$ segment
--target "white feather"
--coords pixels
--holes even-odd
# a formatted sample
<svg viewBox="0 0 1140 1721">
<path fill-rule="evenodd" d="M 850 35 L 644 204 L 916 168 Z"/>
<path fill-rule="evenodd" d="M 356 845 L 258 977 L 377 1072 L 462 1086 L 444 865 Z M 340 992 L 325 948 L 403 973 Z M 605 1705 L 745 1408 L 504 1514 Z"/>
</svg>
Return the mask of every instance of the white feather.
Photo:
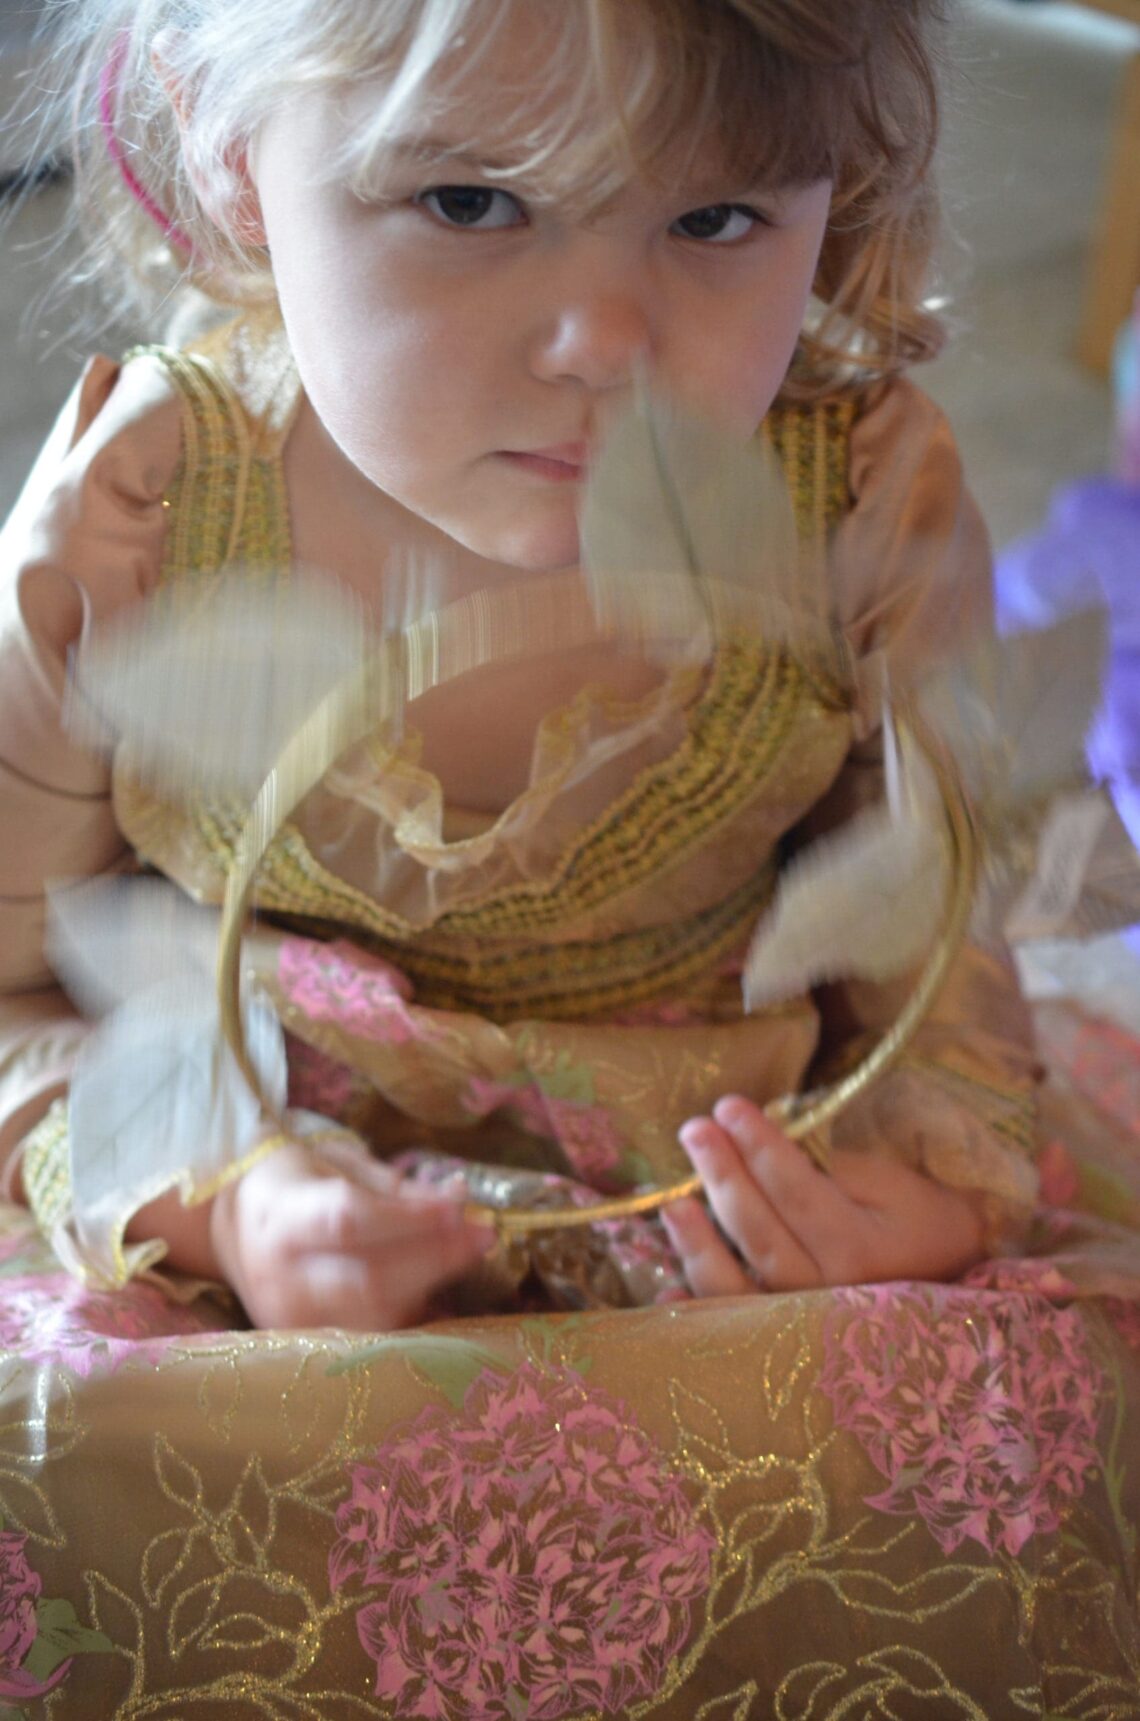
<svg viewBox="0 0 1140 1721">
<path fill-rule="evenodd" d="M 1102 610 L 1088 610 L 1045 629 L 987 640 L 968 656 L 946 667 L 920 693 L 925 716 L 954 754 L 968 786 L 983 845 L 982 879 L 970 933 L 979 943 L 1088 935 L 1129 925 L 1140 918 L 1140 861 L 1107 793 L 1090 782 L 1084 745 L 1101 697 L 1108 623 Z"/>
<path fill-rule="evenodd" d="M 1103 611 L 1088 610 L 1047 629 L 1002 637 L 991 636 L 966 656 L 945 667 L 920 690 L 919 702 L 926 719 L 954 754 L 981 819 L 996 831 L 1024 806 L 1086 781 L 1085 742 L 1100 697 L 1108 626 Z"/>
<path fill-rule="evenodd" d="M 122 877 L 54 887 L 49 891 L 46 951 L 52 967 L 75 1004 L 87 1016 L 98 1017 L 142 991 L 183 976 L 211 977 L 215 966 L 219 919 L 218 911 L 194 904 L 171 883 L 153 878 Z"/>
<path fill-rule="evenodd" d="M 833 655 L 829 601 L 823 562 L 800 543 L 792 503 L 777 459 L 758 438 L 741 439 L 677 413 L 643 392 L 629 413 L 615 424 L 590 475 L 580 524 L 583 557 L 599 621 L 641 641 L 673 642 L 703 650 L 719 633 L 741 626 L 811 656 Z"/>
<path fill-rule="evenodd" d="M 1039 826 L 1031 870 L 1009 866 L 1004 882 L 1002 924 L 1005 937 L 1012 941 L 1070 938 L 1083 939 L 1122 929 L 1140 921 L 1140 858 L 1106 788 L 1094 787 L 1077 794 L 1055 796 Z"/>
<path fill-rule="evenodd" d="M 150 987 L 119 1006 L 99 1024 L 83 1047 L 72 1080 L 68 1107 L 74 1228 L 81 1259 L 98 1273 L 115 1278 L 112 1241 L 126 1216 L 164 1191 L 180 1186 L 187 1195 L 211 1181 L 254 1146 L 264 1126 L 264 1116 L 219 1032 L 216 1000 L 209 980 L 194 973 Z M 262 1002 L 245 1007 L 245 1030 L 250 1053 L 271 1103 L 280 1111 L 286 1098 L 286 1065 L 283 1033 L 275 1014 Z"/>
<path fill-rule="evenodd" d="M 1068 998 L 1078 1003 L 1087 1014 L 1118 1023 L 1132 1035 L 1140 1035 L 1140 956 L 1134 946 L 1117 933 L 1083 942 L 1049 941 L 1030 943 L 1016 950 L 1016 959 L 1024 996 L 1033 1002 Z"/>
<path fill-rule="evenodd" d="M 744 998 L 748 1009 L 798 995 L 813 986 L 847 977 L 883 981 L 905 971 L 921 958 L 936 933 L 945 905 L 949 864 L 946 844 L 936 825 L 898 821 L 884 809 L 861 813 L 844 831 L 819 842 L 792 863 L 781 883 L 774 908 L 759 930 L 745 963 Z"/>
<path fill-rule="evenodd" d="M 906 971 L 924 955 L 944 917 L 950 877 L 950 840 L 931 771 L 911 744 L 896 748 L 891 740 L 887 754 L 895 754 L 889 803 L 858 814 L 844 829 L 819 840 L 792 861 L 783 874 L 772 909 L 760 925 L 744 966 L 744 997 L 748 1009 L 799 995 L 813 986 L 852 976 L 880 982 Z"/>
<path fill-rule="evenodd" d="M 93 630 L 76 653 L 67 710 L 68 727 L 86 744 L 106 746 L 125 740 L 129 769 L 161 793 L 179 797 L 199 791 L 252 797 L 287 741 L 322 698 L 362 665 L 369 637 L 361 604 L 327 578 L 231 570 L 201 585 L 176 586 Z"/>
</svg>

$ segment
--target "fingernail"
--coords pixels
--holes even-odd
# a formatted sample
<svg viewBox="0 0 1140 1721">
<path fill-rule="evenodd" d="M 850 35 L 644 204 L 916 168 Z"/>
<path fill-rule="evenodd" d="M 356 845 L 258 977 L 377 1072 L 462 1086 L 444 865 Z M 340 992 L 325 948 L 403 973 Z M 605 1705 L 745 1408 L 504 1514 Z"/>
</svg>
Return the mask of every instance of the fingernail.
<svg viewBox="0 0 1140 1721">
<path fill-rule="evenodd" d="M 698 1155 L 707 1149 L 707 1144 L 703 1138 L 703 1125 L 696 1120 L 683 1125 L 679 1132 L 679 1140 L 685 1151 L 691 1155 Z"/>
<path fill-rule="evenodd" d="M 714 1106 L 713 1115 L 717 1122 L 728 1128 L 734 1127 L 748 1120 L 753 1110 L 750 1102 L 739 1096 L 725 1096 Z"/>
</svg>

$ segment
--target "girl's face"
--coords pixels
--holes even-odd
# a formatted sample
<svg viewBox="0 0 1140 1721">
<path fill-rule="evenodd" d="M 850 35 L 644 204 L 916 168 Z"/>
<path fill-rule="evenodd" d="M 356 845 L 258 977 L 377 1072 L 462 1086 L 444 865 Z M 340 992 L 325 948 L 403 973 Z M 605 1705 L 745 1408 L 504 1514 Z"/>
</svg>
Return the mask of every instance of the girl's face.
<svg viewBox="0 0 1140 1721">
<path fill-rule="evenodd" d="M 265 124 L 249 168 L 282 311 L 306 394 L 326 431 L 353 466 L 385 496 L 482 557 L 532 571 L 571 566 L 578 560 L 577 514 L 589 460 L 642 370 L 667 396 L 746 436 L 754 431 L 778 394 L 800 331 L 829 212 L 830 185 L 774 187 L 729 183 L 711 151 L 697 152 L 668 184 L 635 179 L 588 217 L 515 181 L 497 182 L 487 170 L 510 164 L 511 137 L 503 122 L 542 46 L 521 13 L 493 58 L 457 89 L 446 120 L 397 149 L 374 199 L 328 171 L 378 96 L 378 85 L 309 94 Z"/>
</svg>

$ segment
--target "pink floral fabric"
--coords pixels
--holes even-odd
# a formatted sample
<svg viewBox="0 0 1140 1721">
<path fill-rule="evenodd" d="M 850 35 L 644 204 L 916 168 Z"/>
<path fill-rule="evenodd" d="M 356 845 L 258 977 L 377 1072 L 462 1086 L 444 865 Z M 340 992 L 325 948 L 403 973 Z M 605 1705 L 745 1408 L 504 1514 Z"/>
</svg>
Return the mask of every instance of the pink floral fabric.
<svg viewBox="0 0 1140 1721">
<path fill-rule="evenodd" d="M 1094 1438 L 1104 1381 L 1087 1347 L 1084 1325 L 1076 1309 L 1057 1308 L 1037 1296 L 1011 1293 L 995 1297 L 962 1287 L 891 1285 L 836 1291 L 836 1308 L 825 1328 L 822 1388 L 832 1402 L 837 1424 L 854 1435 L 889 1485 L 866 1502 L 887 1513 L 919 1513 L 944 1552 L 951 1553 L 967 1540 L 1016 1556 L 1032 1536 L 1057 1529 L 1065 1502 L 1080 1494 L 1099 1461 Z"/>
<path fill-rule="evenodd" d="M 620 1405 L 567 1370 L 546 1373 L 528 1363 L 509 1376 L 486 1369 L 467 1390 L 461 1412 L 432 1405 L 351 1472 L 351 1497 L 338 1508 L 329 1571 L 332 1589 L 356 1585 L 367 1598 L 356 1619 L 360 1641 L 376 1665 L 375 1691 L 406 1721 L 554 1721 L 592 1711 L 615 1716 L 653 1693 L 691 1633 L 694 1608 L 709 1588 L 715 1539 L 697 1520 L 681 1484 Z"/>
<path fill-rule="evenodd" d="M 424 1036 L 425 1026 L 408 1010 L 412 990 L 405 976 L 396 968 L 343 939 L 329 943 L 295 937 L 283 939 L 278 955 L 277 979 L 286 998 L 312 1022 L 335 1024 L 360 1039 L 386 1045 L 402 1045 Z"/>
<path fill-rule="evenodd" d="M 1080 1292 L 1052 1260 L 1035 1257 L 996 1257 L 978 1264 L 965 1275 L 962 1284 L 984 1290 L 1034 1295 L 1053 1300 L 1069 1301 Z"/>
<path fill-rule="evenodd" d="M 473 1077 L 467 1087 L 465 1106 L 477 1119 L 503 1108 L 526 1130 L 558 1143 L 575 1172 L 587 1182 L 605 1187 L 618 1169 L 625 1146 L 608 1106 L 545 1092 L 538 1078 L 513 1082 L 499 1082 Z"/>
<path fill-rule="evenodd" d="M 290 1034 L 286 1036 L 288 1063 L 288 1105 L 318 1113 L 323 1117 L 339 1121 L 347 1118 L 364 1089 L 364 1082 L 349 1066 Z"/>
<path fill-rule="evenodd" d="M 7 1276 L 0 1280 L 0 1349 L 17 1354 L 24 1363 L 56 1363 L 83 1377 L 98 1373 L 113 1373 L 129 1361 L 156 1362 L 173 1337 L 213 1330 L 217 1323 L 201 1304 L 186 1307 L 172 1302 L 154 1286 L 136 1281 L 122 1291 L 106 1292 L 89 1289 L 63 1271 Z"/>
<path fill-rule="evenodd" d="M 42 1587 L 40 1578 L 28 1565 L 25 1554 L 26 1535 L 5 1531 L 0 1533 L 0 1687 L 6 1695 L 12 1695 L 5 1685 L 26 1655 L 36 1637 L 35 1601 Z"/>
<path fill-rule="evenodd" d="M 42 1579 L 29 1565 L 25 1554 L 26 1535 L 3 1530 L 0 1534 L 0 1698 L 25 1702 L 48 1693 L 65 1678 L 71 1667 L 70 1658 L 58 1666 L 46 1681 L 36 1681 L 21 1665 L 36 1639 L 38 1630 L 35 1605 L 42 1588 Z"/>
<path fill-rule="evenodd" d="M 1094 1099 L 1101 1111 L 1116 1119 L 1135 1135 L 1140 1135 L 1140 1043 L 1136 1036 L 1106 1021 L 1084 1016 L 1074 1030 L 1071 1043 L 1067 1048 L 1069 1069 L 1074 1080 L 1084 1092 Z"/>
<path fill-rule="evenodd" d="M 1106 1313 L 1121 1338 L 1131 1350 L 1140 1353 L 1140 1302 L 1118 1298 L 1106 1298 L 1103 1303 Z"/>
</svg>

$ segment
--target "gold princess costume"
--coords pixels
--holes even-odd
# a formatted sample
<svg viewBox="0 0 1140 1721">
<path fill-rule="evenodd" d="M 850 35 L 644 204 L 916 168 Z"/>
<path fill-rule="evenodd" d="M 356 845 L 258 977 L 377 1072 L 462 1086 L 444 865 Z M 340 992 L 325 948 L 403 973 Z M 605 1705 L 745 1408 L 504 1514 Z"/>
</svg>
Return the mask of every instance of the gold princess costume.
<svg viewBox="0 0 1140 1721">
<path fill-rule="evenodd" d="M 1034 1025 L 1004 954 L 968 946 L 902 1062 L 831 1127 L 835 1142 L 892 1154 L 984 1199 L 991 1258 L 960 1284 L 871 1286 L 703 1303 L 689 1301 L 660 1229 L 646 1220 L 596 1227 L 586 1248 L 545 1243 L 506 1311 L 390 1335 L 248 1333 L 225 1300 L 149 1276 L 117 1287 L 69 1278 L 21 1207 L 2 1210 L 0 1308 L 0 1699 L 68 1715 L 177 1713 L 485 1718 L 903 1715 L 1140 1715 L 1136 1424 L 1140 1411 L 1140 1047 L 1120 1028 L 1053 1007 Z M 638 701 L 589 685 L 539 724 L 527 787 L 496 819 L 450 805 L 419 757 L 414 704 L 399 742 L 364 744 L 339 761 L 276 839 L 262 870 L 246 963 L 289 1035 L 291 1100 L 345 1122 L 422 1177 L 464 1162 L 477 1193 L 501 1186 L 552 1202 L 684 1176 L 676 1128 L 729 1091 L 767 1101 L 845 1069 L 894 1016 L 907 986 L 846 982 L 745 1017 L 740 1006 L 740 960 L 785 853 L 881 794 L 876 689 L 906 682 L 990 625 L 988 549 L 942 416 L 906 381 L 812 406 L 776 406 L 763 429 L 787 476 L 802 537 L 827 544 L 838 624 L 858 671 L 850 699 L 780 648 L 728 639 L 702 664 L 673 667 Z M 24 1149 L 24 1177 L 42 1216 L 68 1199 L 44 1140 L 67 1129 L 61 1095 L 86 1028 L 56 986 L 44 955 L 45 883 L 152 869 L 205 905 L 221 901 L 241 814 L 223 803 L 174 805 L 74 742 L 60 718 L 68 652 L 85 628 L 168 586 L 293 560 L 284 456 L 300 390 L 281 332 L 250 318 L 179 352 L 157 348 L 88 366 L 4 532 L 0 624 L 0 1146 Z"/>
</svg>

